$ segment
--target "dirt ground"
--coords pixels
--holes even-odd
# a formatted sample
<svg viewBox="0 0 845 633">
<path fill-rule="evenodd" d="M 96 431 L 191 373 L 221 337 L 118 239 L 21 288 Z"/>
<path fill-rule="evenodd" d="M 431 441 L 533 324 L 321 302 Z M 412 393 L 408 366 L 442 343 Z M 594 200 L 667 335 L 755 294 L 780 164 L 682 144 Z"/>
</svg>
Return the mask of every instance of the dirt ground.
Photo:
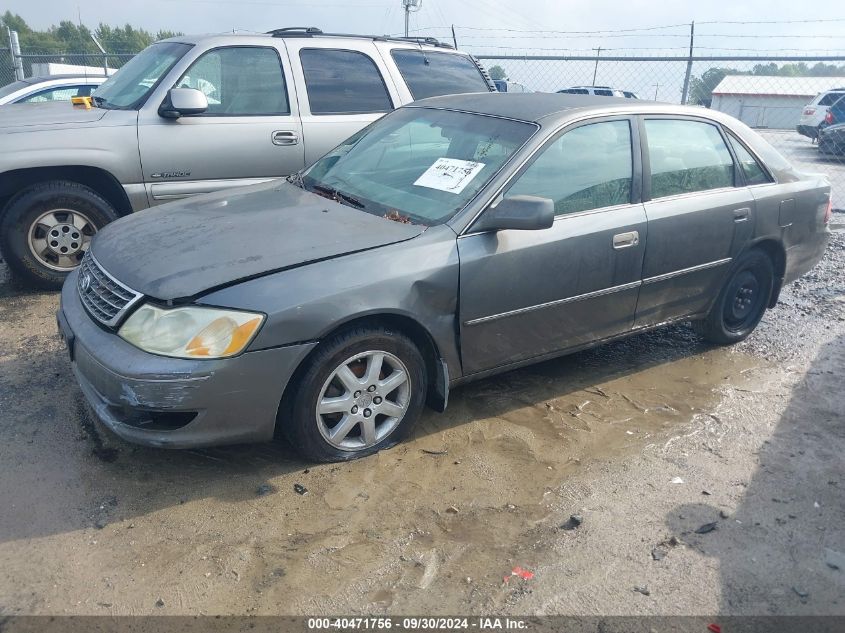
<svg viewBox="0 0 845 633">
<path fill-rule="evenodd" d="M 0 272 L 0 614 L 582 614 L 845 614 L 845 267 L 845 215 L 835 214 L 836 232 L 823 264 L 789 288 L 749 341 L 730 349 L 705 346 L 686 326 L 675 327 L 489 379 L 454 391 L 447 414 L 426 413 L 411 441 L 376 456 L 340 466 L 304 464 L 286 445 L 266 445 L 177 452 L 139 448 L 119 440 L 92 420 L 73 378 L 53 321 L 58 295 L 25 291 Z M 518 566 L 533 573 L 529 580 L 512 571 Z"/>
</svg>

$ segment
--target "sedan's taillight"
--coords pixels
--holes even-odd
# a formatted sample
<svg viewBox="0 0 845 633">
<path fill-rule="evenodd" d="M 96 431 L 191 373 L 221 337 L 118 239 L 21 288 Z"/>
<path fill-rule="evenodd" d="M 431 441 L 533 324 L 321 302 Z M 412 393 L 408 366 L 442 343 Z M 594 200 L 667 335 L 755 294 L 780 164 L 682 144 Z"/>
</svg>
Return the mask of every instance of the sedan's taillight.
<svg viewBox="0 0 845 633">
<path fill-rule="evenodd" d="M 805 115 L 813 115 L 815 112 L 815 108 L 806 108 L 803 113 Z"/>
<path fill-rule="evenodd" d="M 828 224 L 832 218 L 832 201 L 831 199 L 828 203 L 827 208 L 825 212 L 823 220 L 824 224 Z"/>
<path fill-rule="evenodd" d="M 834 122 L 834 116 L 832 111 L 828 111 L 824 119 L 827 124 L 833 124 Z"/>
</svg>

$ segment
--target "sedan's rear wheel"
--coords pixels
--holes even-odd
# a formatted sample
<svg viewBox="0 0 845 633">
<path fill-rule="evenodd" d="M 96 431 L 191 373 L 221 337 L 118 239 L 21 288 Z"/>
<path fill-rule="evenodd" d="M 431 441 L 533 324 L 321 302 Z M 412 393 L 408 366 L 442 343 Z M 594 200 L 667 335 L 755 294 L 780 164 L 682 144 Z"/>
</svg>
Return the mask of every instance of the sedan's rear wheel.
<svg viewBox="0 0 845 633">
<path fill-rule="evenodd" d="M 759 323 L 769 303 L 773 289 L 774 271 L 771 259 L 760 250 L 751 250 L 738 260 L 707 317 L 703 320 L 695 323 L 696 330 L 707 340 L 716 344 L 725 345 L 736 343 L 748 337 Z"/>
<path fill-rule="evenodd" d="M 381 328 L 368 328 L 347 331 L 324 342 L 311 359 L 283 404 L 279 423 L 295 447 L 307 457 L 320 461 L 339 461 L 353 459 L 374 453 L 397 443 L 406 435 L 421 412 L 427 387 L 424 362 L 419 351 L 410 339 L 401 334 Z"/>
</svg>

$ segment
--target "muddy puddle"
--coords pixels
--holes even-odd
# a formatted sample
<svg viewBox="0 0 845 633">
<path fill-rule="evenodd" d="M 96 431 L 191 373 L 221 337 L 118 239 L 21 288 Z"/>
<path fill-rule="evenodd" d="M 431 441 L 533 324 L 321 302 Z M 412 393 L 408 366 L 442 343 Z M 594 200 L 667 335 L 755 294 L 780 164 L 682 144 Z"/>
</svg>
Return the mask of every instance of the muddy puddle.
<svg viewBox="0 0 845 633">
<path fill-rule="evenodd" d="M 0 516 L 0 558 L 6 561 L 0 598 L 27 613 L 456 613 L 496 608 L 509 594 L 499 589 L 511 568 L 536 561 L 535 544 L 564 522 L 557 490 L 582 469 L 669 439 L 700 416 L 711 416 L 719 405 L 722 388 L 746 385 L 762 362 L 733 350 L 706 348 L 684 327 L 676 327 L 505 374 L 454 390 L 447 414 L 425 413 L 410 441 L 381 454 L 349 464 L 315 465 L 301 462 L 287 446 L 271 445 L 174 452 L 134 447 L 119 440 L 91 421 L 56 342 L 45 342 L 41 355 L 14 354 L 0 368 L 0 380 L 6 390 L 28 393 L 28 400 L 6 399 L 8 414 L 18 425 L 2 427 L 5 459 L 16 467 L 0 481 L 0 497 L 7 511 Z M 28 577 L 26 590 L 13 578 Z"/>
</svg>

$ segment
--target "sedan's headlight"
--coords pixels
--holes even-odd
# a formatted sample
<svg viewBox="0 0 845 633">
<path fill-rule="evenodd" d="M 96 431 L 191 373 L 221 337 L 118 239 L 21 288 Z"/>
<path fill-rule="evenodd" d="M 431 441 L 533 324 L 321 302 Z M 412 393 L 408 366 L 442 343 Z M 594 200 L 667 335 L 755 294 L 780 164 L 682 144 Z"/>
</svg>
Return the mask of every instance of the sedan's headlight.
<svg viewBox="0 0 845 633">
<path fill-rule="evenodd" d="M 221 358 L 238 354 L 249 344 L 264 320 L 264 315 L 253 313 L 195 306 L 166 309 L 147 304 L 135 311 L 117 332 L 122 338 L 145 351 L 161 355 L 184 358 Z"/>
</svg>

